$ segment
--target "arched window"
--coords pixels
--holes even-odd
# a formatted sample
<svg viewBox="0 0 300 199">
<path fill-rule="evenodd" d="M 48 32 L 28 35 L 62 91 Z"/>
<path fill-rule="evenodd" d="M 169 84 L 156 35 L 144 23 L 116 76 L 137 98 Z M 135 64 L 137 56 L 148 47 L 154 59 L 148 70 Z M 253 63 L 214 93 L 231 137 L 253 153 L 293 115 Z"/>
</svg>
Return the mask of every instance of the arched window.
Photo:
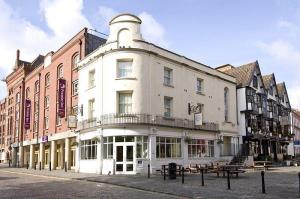
<svg viewBox="0 0 300 199">
<path fill-rule="evenodd" d="M 63 78 L 63 65 L 59 65 L 57 71 L 57 77 L 58 79 Z"/>
<path fill-rule="evenodd" d="M 72 66 L 74 69 L 77 68 L 77 65 L 80 60 L 79 54 L 77 53 L 75 53 L 72 58 Z"/>
<path fill-rule="evenodd" d="M 47 73 L 45 77 L 45 85 L 46 87 L 50 85 L 50 73 Z"/>
<path fill-rule="evenodd" d="M 226 122 L 229 121 L 229 89 L 226 87 L 224 90 L 224 117 Z"/>
<path fill-rule="evenodd" d="M 39 93 L 39 81 L 36 81 L 35 84 L 35 93 Z"/>
<path fill-rule="evenodd" d="M 30 87 L 26 88 L 26 94 L 25 92 L 26 99 L 28 99 L 30 95 L 30 88 L 28 88 Z"/>
</svg>

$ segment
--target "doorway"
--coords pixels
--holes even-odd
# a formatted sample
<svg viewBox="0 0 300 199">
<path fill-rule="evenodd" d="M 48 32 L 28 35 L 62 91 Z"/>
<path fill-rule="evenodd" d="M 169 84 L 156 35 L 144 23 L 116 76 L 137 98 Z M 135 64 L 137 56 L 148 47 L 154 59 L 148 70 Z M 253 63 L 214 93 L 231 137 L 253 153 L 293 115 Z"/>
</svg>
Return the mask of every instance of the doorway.
<svg viewBox="0 0 300 199">
<path fill-rule="evenodd" d="M 115 170 L 116 174 L 134 174 L 135 170 L 135 147 L 134 143 L 116 143 L 114 147 L 115 153 L 114 152 L 115 166 Z"/>
</svg>

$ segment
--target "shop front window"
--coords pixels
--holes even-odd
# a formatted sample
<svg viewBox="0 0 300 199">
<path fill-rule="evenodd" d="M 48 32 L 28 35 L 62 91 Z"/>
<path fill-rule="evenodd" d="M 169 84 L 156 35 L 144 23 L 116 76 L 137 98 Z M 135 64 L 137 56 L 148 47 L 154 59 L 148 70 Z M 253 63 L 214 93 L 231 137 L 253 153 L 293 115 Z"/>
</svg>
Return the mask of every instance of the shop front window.
<svg viewBox="0 0 300 199">
<path fill-rule="evenodd" d="M 157 137 L 156 140 L 156 152 L 157 150 L 156 157 L 159 158 L 180 158 L 181 156 L 181 138 L 167 137 Z"/>
</svg>

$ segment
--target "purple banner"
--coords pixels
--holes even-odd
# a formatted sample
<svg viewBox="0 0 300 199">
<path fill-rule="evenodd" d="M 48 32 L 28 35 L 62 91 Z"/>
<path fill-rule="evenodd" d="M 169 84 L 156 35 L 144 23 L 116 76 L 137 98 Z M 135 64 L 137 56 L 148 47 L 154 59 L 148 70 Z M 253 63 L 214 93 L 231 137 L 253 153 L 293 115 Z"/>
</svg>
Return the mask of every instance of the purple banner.
<svg viewBox="0 0 300 199">
<path fill-rule="evenodd" d="M 59 83 L 58 100 L 58 113 L 61 118 L 65 117 L 65 104 L 66 88 L 66 80 L 62 79 L 59 79 Z"/>
<path fill-rule="evenodd" d="M 31 111 L 31 100 L 26 99 L 25 102 L 25 121 L 24 128 L 27 129 L 25 130 L 30 129 L 30 125 Z"/>
</svg>

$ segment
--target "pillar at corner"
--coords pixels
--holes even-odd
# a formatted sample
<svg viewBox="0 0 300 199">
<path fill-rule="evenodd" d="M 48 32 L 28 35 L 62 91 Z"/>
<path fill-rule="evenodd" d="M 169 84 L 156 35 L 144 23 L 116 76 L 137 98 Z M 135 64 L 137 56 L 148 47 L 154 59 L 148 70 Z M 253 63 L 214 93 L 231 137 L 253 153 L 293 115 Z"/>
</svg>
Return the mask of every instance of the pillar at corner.
<svg viewBox="0 0 300 199">
<path fill-rule="evenodd" d="M 14 147 L 12 149 L 12 166 L 15 167 L 16 167 L 17 163 L 17 149 L 18 148 Z"/>
<path fill-rule="evenodd" d="M 41 168 L 44 169 L 44 165 L 45 155 L 45 144 L 41 142 L 39 148 L 39 161 L 41 164 Z"/>
<path fill-rule="evenodd" d="M 30 146 L 30 152 L 29 156 L 30 154 L 29 163 L 29 167 L 32 168 L 34 167 L 34 146 L 32 143 Z"/>
<path fill-rule="evenodd" d="M 70 138 L 65 138 L 65 160 L 68 171 L 69 170 L 71 169 L 70 158 Z"/>
<path fill-rule="evenodd" d="M 19 165 L 20 167 L 24 167 L 24 148 L 25 147 L 21 146 L 19 148 L 19 158 L 18 162 L 19 160 Z"/>
<path fill-rule="evenodd" d="M 56 159 L 57 153 L 57 146 L 56 141 L 52 140 L 54 141 L 51 141 L 51 167 L 54 171 L 56 168 L 57 163 L 56 161 L 57 157 Z"/>
</svg>

